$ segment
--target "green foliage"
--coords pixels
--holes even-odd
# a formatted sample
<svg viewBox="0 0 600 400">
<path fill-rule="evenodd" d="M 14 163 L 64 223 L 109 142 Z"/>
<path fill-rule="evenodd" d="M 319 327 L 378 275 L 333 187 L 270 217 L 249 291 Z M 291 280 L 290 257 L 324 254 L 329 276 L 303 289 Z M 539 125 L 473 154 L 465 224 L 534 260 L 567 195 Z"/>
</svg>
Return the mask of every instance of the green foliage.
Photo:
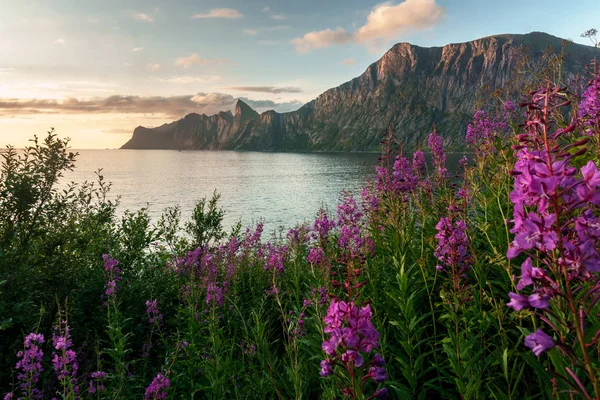
<svg viewBox="0 0 600 400">
<path fill-rule="evenodd" d="M 216 206 L 221 195 L 215 190 L 211 199 L 207 202 L 205 198 L 198 201 L 193 210 L 192 220 L 186 223 L 186 230 L 191 237 L 195 246 L 199 247 L 203 247 L 209 243 L 217 242 L 225 236 L 222 224 L 224 215 L 224 211 Z"/>
</svg>

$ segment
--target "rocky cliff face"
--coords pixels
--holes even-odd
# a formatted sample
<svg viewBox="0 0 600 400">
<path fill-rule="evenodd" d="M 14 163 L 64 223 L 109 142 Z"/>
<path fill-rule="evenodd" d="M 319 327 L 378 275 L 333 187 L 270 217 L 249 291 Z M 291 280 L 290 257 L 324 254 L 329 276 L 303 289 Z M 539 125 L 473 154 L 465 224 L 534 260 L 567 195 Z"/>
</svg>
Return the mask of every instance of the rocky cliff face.
<svg viewBox="0 0 600 400">
<path fill-rule="evenodd" d="M 240 99 L 233 114 L 224 112 L 211 116 L 191 114 L 178 121 L 152 129 L 136 127 L 132 139 L 122 147 L 133 149 L 228 149 L 274 151 L 361 151 L 378 150 L 380 142 L 390 126 L 401 141 L 410 148 L 423 144 L 433 125 L 436 125 L 446 144 L 455 148 L 460 146 L 477 100 L 485 93 L 501 88 L 518 75 L 517 67 L 521 60 L 524 48 L 532 61 L 540 60 L 550 45 L 556 53 L 561 52 L 562 39 L 538 32 L 525 35 L 500 35 L 442 47 L 424 48 L 404 43 L 395 44 L 381 59 L 369 66 L 361 76 L 325 92 L 296 111 L 287 113 L 268 111 L 259 115 Z M 599 49 L 571 43 L 566 48 L 566 57 L 563 69 L 566 76 L 583 72 L 585 65 L 600 54 Z"/>
</svg>

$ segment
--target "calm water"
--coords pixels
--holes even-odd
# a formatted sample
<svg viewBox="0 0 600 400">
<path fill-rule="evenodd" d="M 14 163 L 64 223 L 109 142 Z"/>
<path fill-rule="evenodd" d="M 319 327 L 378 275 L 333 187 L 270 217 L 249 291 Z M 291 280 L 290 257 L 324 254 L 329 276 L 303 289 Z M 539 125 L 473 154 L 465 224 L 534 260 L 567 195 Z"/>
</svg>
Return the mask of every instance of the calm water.
<svg viewBox="0 0 600 400">
<path fill-rule="evenodd" d="M 182 210 L 182 222 L 188 219 L 197 200 L 203 197 L 210 197 L 215 189 L 221 194 L 220 204 L 226 212 L 224 224 L 227 228 L 233 225 L 240 219 L 245 226 L 261 220 L 265 223 L 265 232 L 272 232 L 280 227 L 290 227 L 302 222 L 313 220 L 320 207 L 335 212 L 340 193 L 344 190 L 359 194 L 366 181 L 374 178 L 378 154 L 303 154 L 281 153 L 148 150 L 80 150 L 75 170 L 65 176 L 65 183 L 71 181 L 79 182 L 95 180 L 94 171 L 102 167 L 105 180 L 112 182 L 111 197 L 121 196 L 119 212 L 128 209 L 134 211 L 146 206 L 153 221 L 157 220 L 165 207 L 180 205 Z M 448 155 L 448 166 L 457 164 L 459 155 Z"/>
<path fill-rule="evenodd" d="M 374 177 L 377 154 L 301 154 L 279 153 L 148 150 L 80 150 L 75 170 L 66 176 L 66 181 L 82 182 L 86 180 L 94 180 L 94 171 L 101 167 L 106 180 L 112 183 L 112 196 L 121 195 L 120 211 L 127 209 L 136 210 L 147 206 L 152 220 L 157 220 L 166 206 L 181 205 L 183 220 L 187 220 L 197 200 L 203 197 L 210 197 L 215 189 L 221 194 L 221 205 L 226 212 L 225 226 L 231 226 L 241 219 L 244 226 L 263 219 L 266 232 L 271 232 L 281 226 L 289 227 L 301 222 L 313 219 L 320 207 L 335 211 L 340 192 L 345 189 L 358 194 L 366 180 Z"/>
</svg>

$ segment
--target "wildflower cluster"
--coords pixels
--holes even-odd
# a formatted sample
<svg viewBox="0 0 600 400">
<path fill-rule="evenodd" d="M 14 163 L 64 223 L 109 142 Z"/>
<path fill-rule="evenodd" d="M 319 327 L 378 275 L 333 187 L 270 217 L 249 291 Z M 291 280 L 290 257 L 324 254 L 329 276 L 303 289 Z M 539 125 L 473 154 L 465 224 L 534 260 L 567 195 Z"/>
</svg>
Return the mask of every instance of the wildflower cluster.
<svg viewBox="0 0 600 400">
<path fill-rule="evenodd" d="M 79 366 L 77 360 L 76 352 L 72 349 L 73 345 L 70 335 L 70 331 L 69 327 L 65 321 L 61 321 L 59 326 L 55 327 L 55 332 L 52 340 L 54 349 L 52 362 L 54 370 L 63 389 L 63 397 L 73 397 L 79 393 L 79 388 L 77 385 L 77 374 Z"/>
<path fill-rule="evenodd" d="M 107 376 L 106 372 L 102 371 L 96 371 L 90 374 L 89 387 L 89 393 L 93 395 L 101 393 L 105 391 L 104 381 L 106 380 Z"/>
<path fill-rule="evenodd" d="M 413 156 L 413 160 L 412 164 L 408 159 L 400 155 L 396 155 L 392 168 L 391 174 L 385 166 L 377 166 L 377 181 L 376 187 L 379 193 L 389 193 L 398 196 L 402 196 L 403 202 L 408 200 L 407 195 L 417 189 L 421 177 L 423 177 L 426 169 L 426 163 L 423 151 L 416 151 Z M 370 198 L 368 196 L 364 196 L 371 204 L 371 209 L 376 209 L 379 202 L 379 198 L 375 196 Z"/>
<path fill-rule="evenodd" d="M 163 375 L 159 373 L 154 378 L 150 385 L 146 389 L 144 398 L 147 400 L 163 400 L 167 398 L 167 390 L 170 386 L 170 380 Z"/>
<path fill-rule="evenodd" d="M 115 299 L 118 289 L 118 282 L 122 280 L 121 273 L 120 269 L 118 268 L 119 262 L 116 260 L 111 258 L 109 254 L 104 254 L 102 257 L 104 261 L 104 274 L 106 283 L 105 284 L 105 291 L 103 297 L 108 300 L 112 300 Z"/>
<path fill-rule="evenodd" d="M 496 150 L 494 142 L 499 137 L 499 133 L 503 132 L 507 126 L 506 122 L 496 120 L 488 116 L 484 110 L 478 110 L 474 113 L 473 122 L 468 125 L 465 139 L 468 145 L 476 151 L 476 156 L 481 157 L 495 154 Z"/>
<path fill-rule="evenodd" d="M 313 224 L 313 228 L 312 233 L 313 238 L 317 240 L 324 240 L 328 238 L 330 233 L 336 226 L 335 221 L 329 219 L 327 212 L 322 209 L 318 211 L 318 215 Z"/>
<path fill-rule="evenodd" d="M 337 245 L 344 250 L 344 255 L 345 261 L 349 261 L 358 259 L 361 263 L 362 258 L 372 253 L 372 240 L 364 235 L 362 221 L 363 214 L 359 208 L 354 198 L 350 195 L 346 195 L 338 206 L 337 214 L 338 218 L 337 224 L 339 228 L 339 235 Z"/>
<path fill-rule="evenodd" d="M 580 102 L 577 115 L 584 128 L 584 132 L 589 136 L 592 136 L 600 134 L 600 73 L 591 80 L 587 88 L 583 93 L 581 102 Z"/>
<path fill-rule="evenodd" d="M 377 353 L 369 363 L 365 359 L 373 349 L 378 348 L 379 333 L 371 323 L 372 313 L 370 305 L 360 306 L 357 302 L 361 288 L 366 282 L 358 282 L 363 271 L 362 266 L 366 258 L 374 253 L 372 239 L 364 235 L 363 214 L 352 196 L 345 196 L 338 206 L 338 225 L 340 229 L 337 244 L 342 253 L 338 263 L 345 268 L 345 282 L 332 280 L 333 286 L 343 286 L 347 297 L 347 302 L 333 295 L 327 313 L 323 320 L 325 324 L 324 332 L 330 337 L 321 344 L 326 357 L 321 363 L 321 376 L 328 377 L 334 373 L 334 367 L 338 366 L 345 371 L 343 383 L 339 382 L 343 395 L 355 398 L 363 394 L 369 381 L 379 384 L 387 379 L 383 358 Z M 323 303 L 325 291 L 321 288 L 319 297 L 313 289 L 313 301 L 317 301 L 320 296 Z M 384 388 L 375 392 L 378 397 L 385 397 L 388 391 Z M 309 306 L 311 302 L 305 300 L 304 306 Z M 341 276 L 341 269 L 333 274 Z"/>
<path fill-rule="evenodd" d="M 446 166 L 446 156 L 443 147 L 442 139 L 437 133 L 435 129 L 430 134 L 428 140 L 428 145 L 431 151 L 433 163 L 435 168 L 435 175 L 438 183 L 447 178 L 448 172 Z"/>
<path fill-rule="evenodd" d="M 156 299 L 152 300 L 152 301 L 148 300 L 145 302 L 146 308 L 146 312 L 149 324 L 152 325 L 160 325 L 161 322 L 163 318 L 163 316 L 160 312 L 158 308 L 157 301 Z"/>
<path fill-rule="evenodd" d="M 329 334 L 329 339 L 322 343 L 323 350 L 327 354 L 327 358 L 321 361 L 321 376 L 327 377 L 334 373 L 334 366 L 339 365 L 347 371 L 350 380 L 353 384 L 343 389 L 346 395 L 351 395 L 356 398 L 358 389 L 354 384 L 359 377 L 360 392 L 364 392 L 364 387 L 369 379 L 377 383 L 382 383 L 388 378 L 384 367 L 385 361 L 379 354 L 375 354 L 370 361 L 366 362 L 365 356 L 378 346 L 379 333 L 374 327 L 371 321 L 372 315 L 370 305 L 359 307 L 352 301 L 347 302 L 332 298 L 324 321 L 326 325 L 324 332 Z"/>
<path fill-rule="evenodd" d="M 512 233 L 516 236 L 507 253 L 508 258 L 514 258 L 523 253 L 527 255 L 521 266 L 521 275 L 516 287 L 519 293 L 509 292 L 510 301 L 507 305 L 517 311 L 525 308 L 536 310 L 548 327 L 558 333 L 556 340 L 540 329 L 526 337 L 525 344 L 538 356 L 554 347 L 558 343 L 561 350 L 579 355 L 569 357 L 576 367 L 583 366 L 596 391 L 596 374 L 590 363 L 587 348 L 598 339 L 587 339 L 586 322 L 591 305 L 596 302 L 597 280 L 595 273 L 600 272 L 600 258 L 596 246 L 600 234 L 598 214 L 600 203 L 600 172 L 594 162 L 590 160 L 581 169 L 574 166 L 576 158 L 586 153 L 588 139 L 572 138 L 578 124 L 575 119 L 566 128 L 554 127 L 553 122 L 558 119 L 563 108 L 570 104 L 564 89 L 550 85 L 532 93 L 532 100 L 525 104 L 528 118 L 522 134 L 518 135 L 517 160 L 514 170 L 514 188 L 510 195 L 514 208 Z M 569 344 L 565 335 L 566 331 L 577 337 L 576 344 Z M 575 376 L 577 386 L 582 387 Z M 559 296 L 561 301 L 553 302 Z"/>
<path fill-rule="evenodd" d="M 450 216 L 441 218 L 436 226 L 437 232 L 435 236 L 438 242 L 434 255 L 440 263 L 435 267 L 438 271 L 447 273 L 451 277 L 453 284 L 453 290 L 455 294 L 462 292 L 467 289 L 464 281 L 465 273 L 470 267 L 472 259 L 468 250 L 469 244 L 467 233 L 467 226 L 465 220 L 455 218 L 451 212 Z M 461 299 L 466 301 L 466 298 Z"/>
<path fill-rule="evenodd" d="M 16 367 L 18 372 L 17 377 L 19 381 L 19 387 L 24 398 L 31 399 L 41 399 L 43 395 L 41 391 L 36 386 L 40 379 L 40 375 L 44 370 L 42 365 L 43 351 L 41 347 L 44 342 L 44 336 L 41 334 L 31 333 L 25 337 L 24 347 L 24 351 L 19 351 L 16 356 L 22 358 L 17 362 Z"/>
<path fill-rule="evenodd" d="M 247 244 L 240 245 L 236 237 L 232 237 L 229 241 L 213 248 L 199 247 L 183 256 L 175 259 L 171 267 L 173 271 L 186 280 L 184 288 L 184 297 L 190 301 L 195 301 L 195 297 L 189 298 L 192 293 L 203 293 L 204 297 L 203 302 L 207 305 L 219 307 L 223 305 L 223 295 L 228 292 L 230 282 L 236 272 L 239 261 L 238 256 L 238 250 L 248 251 Z M 258 243 L 261 234 L 257 228 L 258 235 L 249 235 L 249 239 Z M 155 317 L 160 317 L 159 312 Z"/>
</svg>

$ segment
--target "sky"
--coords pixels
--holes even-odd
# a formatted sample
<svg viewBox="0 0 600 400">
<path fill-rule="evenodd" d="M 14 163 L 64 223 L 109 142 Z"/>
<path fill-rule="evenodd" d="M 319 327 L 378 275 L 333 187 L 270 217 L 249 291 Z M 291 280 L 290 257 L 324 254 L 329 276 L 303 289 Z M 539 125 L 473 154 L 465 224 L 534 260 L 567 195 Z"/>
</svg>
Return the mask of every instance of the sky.
<svg viewBox="0 0 600 400">
<path fill-rule="evenodd" d="M 579 35 L 587 29 L 599 28 L 600 0 L 501 0 L 399 0 L 385 2 L 364 0 L 140 0 L 0 0 L 0 145 L 25 146 L 35 133 L 41 137 L 52 126 L 61 137 L 70 137 L 72 148 L 118 148 L 129 139 L 136 126 L 154 127 L 176 120 L 191 112 L 210 114 L 233 108 L 239 97 L 259 112 L 271 109 L 282 112 L 295 110 L 321 93 L 360 75 L 395 43 L 406 42 L 427 47 L 467 41 L 495 34 L 542 31 L 583 44 L 590 44 Z"/>
</svg>

